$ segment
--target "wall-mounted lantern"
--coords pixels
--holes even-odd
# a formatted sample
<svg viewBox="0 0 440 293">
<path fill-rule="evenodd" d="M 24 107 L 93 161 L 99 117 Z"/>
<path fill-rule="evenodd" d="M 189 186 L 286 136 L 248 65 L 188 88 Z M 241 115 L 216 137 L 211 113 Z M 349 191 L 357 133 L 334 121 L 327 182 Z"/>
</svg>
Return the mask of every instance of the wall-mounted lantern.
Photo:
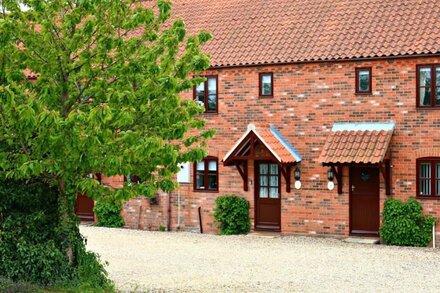
<svg viewBox="0 0 440 293">
<path fill-rule="evenodd" d="M 334 179 L 334 172 L 332 168 L 329 168 L 327 172 L 327 175 L 328 181 L 333 181 Z"/>
<path fill-rule="evenodd" d="M 329 190 L 333 190 L 335 186 L 333 180 L 334 180 L 334 176 L 335 176 L 333 168 L 329 168 L 327 172 L 328 184 L 327 186 Z"/>
<path fill-rule="evenodd" d="M 300 189 L 301 187 L 301 180 L 300 182 L 301 175 L 301 171 L 299 167 L 298 168 L 298 165 L 294 171 L 295 184 L 294 185 L 296 189 Z"/>
<path fill-rule="evenodd" d="M 294 177 L 296 181 L 299 181 L 301 176 L 301 171 L 299 167 L 296 167 L 295 171 L 294 172 Z"/>
</svg>

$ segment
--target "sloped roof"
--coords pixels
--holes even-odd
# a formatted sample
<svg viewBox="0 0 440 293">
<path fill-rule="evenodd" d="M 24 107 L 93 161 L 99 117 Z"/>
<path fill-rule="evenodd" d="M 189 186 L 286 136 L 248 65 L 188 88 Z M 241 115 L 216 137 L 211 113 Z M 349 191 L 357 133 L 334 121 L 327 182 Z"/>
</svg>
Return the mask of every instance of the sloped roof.
<svg viewBox="0 0 440 293">
<path fill-rule="evenodd" d="M 213 33 L 213 38 L 204 48 L 211 56 L 211 67 L 218 67 L 319 61 L 434 54 L 440 54 L 440 6 L 438 0 L 269 0 L 171 0 L 173 4 L 172 14 L 183 19 L 186 23 L 189 34 L 194 34 L 203 29 Z M 144 6 L 151 7 L 157 0 L 144 0 Z M 132 35 L 138 35 L 141 31 L 134 31 Z M 30 76 L 36 77 L 35 73 Z"/>
<path fill-rule="evenodd" d="M 213 67 L 259 64 L 265 64 L 360 58 L 381 57 L 440 53 L 440 6 L 438 0 L 274 0 L 173 0 L 173 14 L 185 19 L 189 33 L 194 33 L 202 29 L 209 31 L 214 37 L 205 48 L 211 55 Z"/>
<path fill-rule="evenodd" d="M 387 152 L 394 128 L 394 123 L 335 123 L 331 132 L 328 136 L 318 161 L 324 164 L 338 164 L 357 163 L 376 164 L 383 161 Z"/>
<path fill-rule="evenodd" d="M 287 140 L 285 140 L 276 128 L 266 123 L 257 123 L 255 124 L 249 124 L 247 130 L 231 149 L 224 157 L 223 162 L 226 162 L 231 155 L 235 152 L 239 151 L 240 146 L 242 146 L 245 140 L 249 138 L 249 134 L 253 132 L 259 140 L 272 154 L 278 161 L 280 163 L 291 163 L 300 162 L 302 159 L 298 152 L 294 148 Z"/>
</svg>

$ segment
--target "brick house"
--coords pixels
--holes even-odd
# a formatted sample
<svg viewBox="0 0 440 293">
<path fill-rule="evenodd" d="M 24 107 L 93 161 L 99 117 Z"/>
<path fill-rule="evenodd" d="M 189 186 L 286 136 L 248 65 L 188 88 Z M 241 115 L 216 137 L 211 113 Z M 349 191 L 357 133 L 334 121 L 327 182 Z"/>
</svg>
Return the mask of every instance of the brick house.
<svg viewBox="0 0 440 293">
<path fill-rule="evenodd" d="M 406 199 L 414 196 L 422 203 L 425 212 L 440 220 L 440 24 L 440 7 L 436 0 L 360 0 L 340 1 L 242 0 L 232 1 L 174 0 L 174 13 L 184 19 L 190 33 L 205 29 L 213 33 L 214 39 L 205 48 L 212 56 L 212 68 L 204 73 L 208 80 L 190 92 L 183 93 L 184 98 L 195 99 L 206 106 L 207 127 L 218 129 L 208 148 L 209 156 L 197 164 L 185 164 L 179 177 L 180 188 L 171 194 L 159 194 L 155 204 L 144 198 L 132 199 L 125 204 L 122 212 L 128 228 L 157 229 L 161 226 L 174 230 L 200 230 L 200 221 L 205 232 L 215 233 L 217 229 L 213 219 L 214 202 L 218 195 L 235 194 L 245 197 L 249 201 L 253 229 L 312 235 L 377 235 L 384 201 L 388 198 Z M 102 178 L 104 183 L 117 187 L 123 184 L 123 178 Z"/>
</svg>

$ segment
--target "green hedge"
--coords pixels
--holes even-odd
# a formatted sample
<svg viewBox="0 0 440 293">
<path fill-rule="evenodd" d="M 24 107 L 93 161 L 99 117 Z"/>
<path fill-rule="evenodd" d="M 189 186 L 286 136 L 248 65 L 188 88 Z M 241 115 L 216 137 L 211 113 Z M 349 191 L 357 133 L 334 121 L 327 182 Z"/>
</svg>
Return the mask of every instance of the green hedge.
<svg viewBox="0 0 440 293">
<path fill-rule="evenodd" d="M 216 199 L 216 206 L 214 210 L 214 216 L 215 220 L 219 223 L 220 227 L 221 233 L 226 235 L 239 234 L 247 234 L 250 230 L 249 205 L 247 200 L 243 198 L 239 197 L 235 195 L 224 195 L 226 196 L 221 196 Z"/>
<path fill-rule="evenodd" d="M 112 283 L 108 278 L 103 266 L 95 254 L 86 250 L 84 241 L 80 233 L 72 211 L 72 224 L 69 230 L 61 229 L 58 207 L 58 192 L 41 181 L 35 180 L 29 183 L 9 181 L 0 181 L 0 278 L 2 282 L 1 287 L 11 287 L 8 291 L 12 292 L 17 288 L 31 284 L 49 288 L 55 287 L 60 288 L 70 287 L 74 293 L 78 288 L 82 288 L 81 292 L 99 291 L 114 292 Z M 69 263 L 67 253 L 66 235 L 69 235 L 70 239 L 76 239 L 70 247 L 75 257 L 75 263 Z"/>
<path fill-rule="evenodd" d="M 97 201 L 94 210 L 96 214 L 98 222 L 97 223 L 98 226 L 111 227 L 121 227 L 125 224 L 123 219 L 120 214 L 122 207 L 122 202 L 112 199 L 102 199 Z"/>
<path fill-rule="evenodd" d="M 411 198 L 406 203 L 399 200 L 391 199 L 386 200 L 385 203 L 383 213 L 383 223 L 379 233 L 385 243 L 391 245 L 425 247 L 432 241 L 432 227 L 435 221 L 431 216 L 424 216 L 421 204 L 413 198 Z"/>
<path fill-rule="evenodd" d="M 29 283 L 23 282 L 13 282 L 12 280 L 0 277 L 0 292 L 9 293 L 35 293 L 46 292 L 40 288 L 39 287 Z"/>
<path fill-rule="evenodd" d="M 28 185 L 24 185 L 8 181 L 0 183 L 0 211 L 1 215 L 0 222 L 0 276 L 13 280 L 47 285 L 72 278 L 74 271 L 69 267 L 67 256 L 62 250 L 62 245 L 55 232 L 57 224 L 57 191 L 41 183 L 32 183 Z"/>
</svg>

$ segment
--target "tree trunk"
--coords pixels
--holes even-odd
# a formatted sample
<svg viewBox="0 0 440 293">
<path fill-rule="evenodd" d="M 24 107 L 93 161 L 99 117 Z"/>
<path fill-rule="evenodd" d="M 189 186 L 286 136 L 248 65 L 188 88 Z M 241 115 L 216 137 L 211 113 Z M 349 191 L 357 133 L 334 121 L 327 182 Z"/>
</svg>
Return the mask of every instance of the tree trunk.
<svg viewBox="0 0 440 293">
<path fill-rule="evenodd" d="M 69 260 L 69 265 L 73 266 L 75 259 L 73 246 L 75 241 L 77 241 L 76 225 L 76 221 L 74 219 L 74 213 L 73 208 L 69 202 L 69 201 L 64 180 L 60 177 L 58 180 L 59 200 L 59 220 L 60 230 L 62 234 L 63 240 L 65 241 L 66 253 Z"/>
</svg>

